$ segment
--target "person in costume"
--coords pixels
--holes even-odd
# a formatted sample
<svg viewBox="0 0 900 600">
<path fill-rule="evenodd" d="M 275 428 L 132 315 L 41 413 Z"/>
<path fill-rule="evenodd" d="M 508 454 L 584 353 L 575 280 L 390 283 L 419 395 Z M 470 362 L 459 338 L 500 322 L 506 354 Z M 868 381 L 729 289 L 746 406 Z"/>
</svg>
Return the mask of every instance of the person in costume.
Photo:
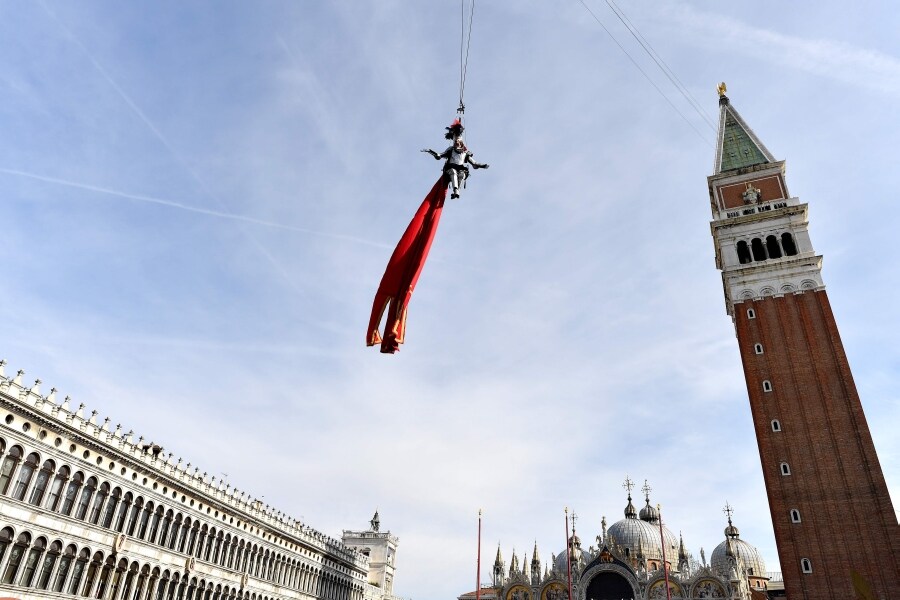
<svg viewBox="0 0 900 600">
<path fill-rule="evenodd" d="M 464 128 L 458 118 L 446 130 L 445 138 L 453 142 L 442 154 L 430 149 L 423 149 L 422 152 L 431 154 L 436 160 L 445 159 L 443 170 L 444 176 L 451 189 L 451 199 L 459 198 L 460 185 L 464 186 L 469 173 L 468 165 L 475 169 L 488 168 L 488 164 L 477 163 L 471 158 L 475 155 L 468 150 L 462 136 Z"/>
</svg>

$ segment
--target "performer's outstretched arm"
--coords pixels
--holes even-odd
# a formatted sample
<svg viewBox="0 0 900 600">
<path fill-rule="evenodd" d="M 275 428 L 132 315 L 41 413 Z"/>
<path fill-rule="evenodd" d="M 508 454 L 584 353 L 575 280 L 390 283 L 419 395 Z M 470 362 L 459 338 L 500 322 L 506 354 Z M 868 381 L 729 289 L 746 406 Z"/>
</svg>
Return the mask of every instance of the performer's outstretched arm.
<svg viewBox="0 0 900 600">
<path fill-rule="evenodd" d="M 431 154 L 436 160 L 440 160 L 443 156 L 432 149 L 422 149 L 421 152 Z"/>
</svg>

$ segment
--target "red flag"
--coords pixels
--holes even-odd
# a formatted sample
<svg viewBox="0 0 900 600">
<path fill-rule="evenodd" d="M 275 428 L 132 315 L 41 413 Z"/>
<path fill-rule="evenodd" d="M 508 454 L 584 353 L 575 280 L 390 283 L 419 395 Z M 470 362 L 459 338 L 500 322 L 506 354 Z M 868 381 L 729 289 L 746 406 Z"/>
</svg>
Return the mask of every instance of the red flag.
<svg viewBox="0 0 900 600">
<path fill-rule="evenodd" d="M 426 197 L 402 236 L 390 259 L 375 296 L 367 334 L 367 347 L 381 343 L 381 353 L 394 353 L 399 350 L 399 344 L 404 343 L 407 308 L 411 296 L 426 259 L 439 222 L 446 195 L 447 183 L 442 175 Z M 383 338 L 379 333 L 378 328 L 386 308 L 387 314 Z"/>
</svg>

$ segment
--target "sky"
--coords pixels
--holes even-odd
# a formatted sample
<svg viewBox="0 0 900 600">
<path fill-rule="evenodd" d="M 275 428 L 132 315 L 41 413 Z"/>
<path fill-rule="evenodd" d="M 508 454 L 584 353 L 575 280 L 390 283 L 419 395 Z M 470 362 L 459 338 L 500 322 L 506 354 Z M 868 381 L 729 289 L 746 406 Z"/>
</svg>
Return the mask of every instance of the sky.
<svg viewBox="0 0 900 600">
<path fill-rule="evenodd" d="M 46 1 L 0 3 L 0 208 L 3 294 L 0 303 L 0 358 L 50 387 L 256 497 L 331 536 L 366 527 L 377 507 L 384 529 L 399 537 L 395 593 L 406 598 L 453 598 L 475 587 L 477 511 L 483 508 L 484 582 L 499 541 L 506 559 L 538 546 L 544 561 L 564 546 L 564 506 L 573 509 L 586 547 L 600 531 L 600 521 L 623 519 L 625 476 L 652 487 L 651 499 L 694 556 L 722 542 L 727 501 L 743 538 L 761 550 L 770 571 L 780 571 L 734 330 L 724 306 L 720 274 L 715 268 L 706 177 L 713 172 L 715 123 L 718 82 L 726 81 L 731 102 L 777 159 L 786 159 L 789 191 L 809 205 L 811 235 L 894 505 L 900 506 L 900 373 L 896 203 L 900 85 L 900 14 L 890 2 L 725 3 L 708 0 L 616 0 L 702 109 L 699 113 L 653 63 L 604 0 L 490 0 L 476 4 L 465 88 L 467 144 L 491 169 L 474 172 L 460 200 L 449 201 L 410 307 L 406 343 L 393 357 L 363 344 L 372 298 L 393 247 L 441 169 L 421 148 L 441 149 L 459 94 L 460 4 L 451 1 L 65 2 Z"/>
</svg>

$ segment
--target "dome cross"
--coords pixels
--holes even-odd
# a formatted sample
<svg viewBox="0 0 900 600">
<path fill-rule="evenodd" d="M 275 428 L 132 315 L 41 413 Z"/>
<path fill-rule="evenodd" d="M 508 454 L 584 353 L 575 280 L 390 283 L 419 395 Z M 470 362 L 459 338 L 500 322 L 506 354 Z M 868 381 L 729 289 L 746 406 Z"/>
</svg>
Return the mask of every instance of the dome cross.
<svg viewBox="0 0 900 600">
<path fill-rule="evenodd" d="M 726 504 L 723 509 L 723 513 L 727 515 L 727 517 L 729 525 L 733 524 L 732 523 L 732 518 L 731 518 L 734 511 L 734 510 L 726 500 Z"/>
</svg>

